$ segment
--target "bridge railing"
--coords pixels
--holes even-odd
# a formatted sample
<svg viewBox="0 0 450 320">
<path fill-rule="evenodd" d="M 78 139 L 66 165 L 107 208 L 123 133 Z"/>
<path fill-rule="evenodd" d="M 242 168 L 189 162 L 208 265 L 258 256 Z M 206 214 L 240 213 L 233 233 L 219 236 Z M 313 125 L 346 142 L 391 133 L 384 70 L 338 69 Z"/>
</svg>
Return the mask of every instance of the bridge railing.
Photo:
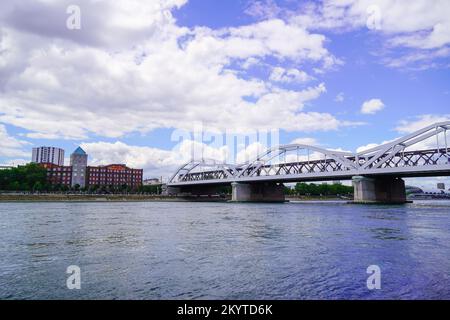
<svg viewBox="0 0 450 320">
<path fill-rule="evenodd" d="M 389 168 L 421 167 L 426 166 L 450 165 L 450 149 L 447 144 L 447 132 L 450 128 L 450 121 L 435 124 L 388 143 L 355 154 L 348 152 L 329 150 L 318 147 L 299 144 L 285 145 L 270 149 L 259 155 L 252 161 L 246 164 L 238 165 L 223 164 L 212 160 L 192 161 L 179 168 L 169 181 L 169 183 L 191 182 L 213 180 L 237 180 L 244 178 L 267 176 L 312 175 L 319 173 L 354 172 L 362 175 L 367 171 L 381 170 Z M 423 148 L 423 150 L 410 150 L 416 147 L 429 146 L 430 138 L 436 138 L 436 148 Z M 297 152 L 296 162 L 287 157 L 288 153 Z M 299 156 L 299 151 L 304 151 L 307 155 Z M 284 157 L 284 161 L 279 160 Z M 440 136 L 444 138 L 439 140 Z"/>
</svg>

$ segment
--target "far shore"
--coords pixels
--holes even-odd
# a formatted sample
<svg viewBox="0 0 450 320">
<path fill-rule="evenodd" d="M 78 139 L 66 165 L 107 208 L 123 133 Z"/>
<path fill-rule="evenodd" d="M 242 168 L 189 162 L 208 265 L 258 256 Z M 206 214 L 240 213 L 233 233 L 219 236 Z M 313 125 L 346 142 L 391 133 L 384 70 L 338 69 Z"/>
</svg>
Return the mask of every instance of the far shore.
<svg viewBox="0 0 450 320">
<path fill-rule="evenodd" d="M 17 193 L 11 194 L 5 193 L 0 195 L 0 202 L 136 202 L 159 201 L 187 201 L 191 200 L 202 201 L 226 201 L 226 199 L 217 197 L 207 198 L 204 197 L 200 198 L 178 197 L 173 196 L 155 195 L 125 194 L 81 194 L 21 194 Z"/>
<path fill-rule="evenodd" d="M 0 193 L 0 202 L 148 202 L 152 201 L 171 202 L 193 201 L 200 202 L 225 202 L 230 200 L 231 196 L 187 196 L 179 197 L 175 196 L 153 195 L 131 194 L 49 194 L 14 193 L 13 193 Z M 326 201 L 347 200 L 340 197 L 332 196 L 296 196 L 286 195 L 286 201 Z"/>
</svg>

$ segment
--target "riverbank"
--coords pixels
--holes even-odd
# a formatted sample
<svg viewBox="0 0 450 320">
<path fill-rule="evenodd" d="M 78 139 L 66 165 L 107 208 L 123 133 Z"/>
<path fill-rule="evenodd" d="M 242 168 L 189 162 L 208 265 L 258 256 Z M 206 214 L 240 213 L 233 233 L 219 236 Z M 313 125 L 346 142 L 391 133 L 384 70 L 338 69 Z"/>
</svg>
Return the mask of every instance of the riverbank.
<svg viewBox="0 0 450 320">
<path fill-rule="evenodd" d="M 337 201 L 341 200 L 342 201 L 349 200 L 353 200 L 353 197 L 348 197 L 330 196 L 286 196 L 286 200 L 289 201 Z"/>
<path fill-rule="evenodd" d="M 0 195 L 0 202 L 103 202 L 140 202 L 157 201 L 180 202 L 185 201 L 208 202 L 225 202 L 231 200 L 229 196 L 228 197 L 210 196 L 212 197 L 204 196 L 200 197 L 194 196 L 188 196 L 182 197 L 158 195 L 150 195 L 130 194 L 126 195 L 118 194 L 99 195 L 95 194 L 91 195 L 87 194 L 38 194 L 4 193 Z M 306 196 L 286 196 L 286 201 L 323 201 L 352 200 L 333 196 L 324 196 L 320 197 Z"/>
<path fill-rule="evenodd" d="M 206 201 L 210 202 L 219 201 L 227 201 L 227 198 L 213 197 L 180 197 L 157 195 L 148 195 L 130 194 L 126 195 L 118 194 L 98 195 L 78 194 L 20 194 L 0 194 L 0 202 L 138 202 L 161 201 L 173 202 L 190 201 Z"/>
</svg>

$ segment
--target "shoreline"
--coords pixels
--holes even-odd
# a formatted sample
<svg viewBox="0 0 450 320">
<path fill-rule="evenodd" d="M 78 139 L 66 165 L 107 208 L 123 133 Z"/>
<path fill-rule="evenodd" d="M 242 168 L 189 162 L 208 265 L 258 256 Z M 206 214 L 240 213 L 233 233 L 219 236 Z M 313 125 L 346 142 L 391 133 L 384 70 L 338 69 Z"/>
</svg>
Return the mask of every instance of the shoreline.
<svg viewBox="0 0 450 320">
<path fill-rule="evenodd" d="M 210 196 L 182 196 L 146 195 L 137 195 L 133 194 L 127 195 L 116 194 L 102 195 L 70 194 L 16 194 L 0 193 L 0 203 L 39 202 L 43 203 L 48 202 L 84 202 L 93 203 L 116 202 L 225 202 L 229 202 L 232 198 L 229 196 L 224 197 L 216 196 L 208 197 Z M 303 202 L 318 201 L 322 202 L 351 201 L 354 199 L 348 197 L 326 196 L 321 197 L 305 196 L 286 196 L 285 203 L 294 202 Z M 431 199 L 407 198 L 408 202 L 412 202 L 414 200 L 442 200 L 440 199 Z"/>
<path fill-rule="evenodd" d="M 89 202 L 93 203 L 114 202 L 228 202 L 232 197 L 223 197 L 215 196 L 211 197 L 205 196 L 200 197 L 194 196 L 187 196 L 181 197 L 157 195 L 123 195 L 119 194 L 115 195 L 97 195 L 75 194 L 11 194 L 5 193 L 0 195 L 0 203 L 11 202 Z M 340 201 L 350 200 L 332 196 L 324 197 L 298 197 L 286 196 L 286 202 L 293 201 Z"/>
<path fill-rule="evenodd" d="M 40 202 L 44 203 L 49 202 L 86 202 L 93 203 L 116 202 L 186 202 L 190 201 L 201 202 L 225 202 L 229 199 L 225 198 L 213 197 L 180 197 L 156 195 L 119 195 L 121 194 L 113 195 L 114 194 L 106 195 L 99 195 L 55 194 L 0 194 L 0 203 L 4 203 L 8 202 L 12 203 L 17 202 Z"/>
</svg>

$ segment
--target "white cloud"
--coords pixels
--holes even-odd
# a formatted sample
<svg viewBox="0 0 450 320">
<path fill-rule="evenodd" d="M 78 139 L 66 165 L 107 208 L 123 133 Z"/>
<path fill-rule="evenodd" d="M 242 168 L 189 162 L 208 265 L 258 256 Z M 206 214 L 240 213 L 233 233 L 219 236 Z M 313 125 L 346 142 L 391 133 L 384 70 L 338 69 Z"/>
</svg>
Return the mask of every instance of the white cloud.
<svg viewBox="0 0 450 320">
<path fill-rule="evenodd" d="M 394 141 L 396 139 L 390 139 L 392 140 L 387 140 L 380 143 L 369 143 L 369 144 L 358 147 L 356 150 L 357 153 L 365 151 L 379 146 L 385 144 L 389 143 Z"/>
<path fill-rule="evenodd" d="M 277 17 L 282 11 L 282 7 L 281 9 L 274 0 L 263 0 L 265 1 L 257 0 L 251 0 L 246 8 L 245 13 L 251 16 L 262 19 L 269 19 Z"/>
<path fill-rule="evenodd" d="M 163 176 L 166 178 L 173 174 L 178 167 L 192 160 L 214 160 L 220 163 L 242 164 L 254 160 L 258 154 L 259 154 L 268 148 L 259 141 L 246 145 L 238 146 L 237 150 L 232 150 L 233 146 L 226 145 L 222 146 L 214 146 L 191 140 L 184 140 L 171 150 L 164 150 L 156 148 L 129 145 L 119 141 L 113 143 L 107 142 L 84 143 L 80 145 L 89 155 L 88 161 L 90 165 L 103 165 L 115 163 L 120 164 L 125 164 L 131 167 L 138 168 L 144 168 L 144 177 L 156 177 Z"/>
<path fill-rule="evenodd" d="M 406 148 L 405 147 L 405 151 L 421 150 L 426 150 L 436 148 L 436 137 L 432 137 L 425 140 L 416 143 Z M 358 147 L 356 152 L 358 153 L 364 151 L 377 147 L 381 145 L 387 144 L 399 138 L 401 138 L 401 136 L 400 136 L 395 139 L 384 141 L 381 143 L 371 143 L 364 146 Z M 442 138 L 442 135 L 440 135 L 440 138 Z"/>
<path fill-rule="evenodd" d="M 345 100 L 345 96 L 343 92 L 340 92 L 335 98 L 335 100 L 334 98 L 335 102 L 341 103 L 342 102 Z"/>
<path fill-rule="evenodd" d="M 362 146 L 357 149 L 357 152 L 361 152 L 369 149 L 374 148 L 380 145 L 389 143 L 401 137 L 419 130 L 424 128 L 430 125 L 440 122 L 450 121 L 450 115 L 423 115 L 416 117 L 412 120 L 404 120 L 400 121 L 399 125 L 394 129 L 399 135 L 397 138 L 385 141 L 381 143 L 372 143 Z M 414 144 L 410 146 L 405 149 L 406 151 L 417 150 L 424 150 L 437 148 L 437 140 L 435 135 L 429 138 Z M 440 144 L 439 147 L 442 148 L 445 140 L 444 133 L 440 133 L 438 136 L 438 140 Z M 447 141 L 450 141 L 449 137 L 447 132 Z"/>
<path fill-rule="evenodd" d="M 131 0 L 100 1 L 96 0 L 80 0 L 75 3 L 71 0 L 8 1 L 2 1 L 2 7 L 0 11 L 0 17 L 6 26 L 29 34 L 48 38 L 66 40 L 83 45 L 119 49 L 126 48 L 152 37 L 164 37 L 167 29 L 173 25 L 175 21 L 171 14 L 171 10 L 183 6 L 188 0 L 153 0 L 149 1 Z M 75 32 L 66 28 L 66 19 L 70 16 L 65 12 L 69 5 L 79 5 L 81 13 L 81 29 Z M 172 32 L 181 30 L 171 29 Z"/>
<path fill-rule="evenodd" d="M 4 125 L 0 124 L 0 139 L 1 143 L 0 152 L 0 157 L 5 157 L 9 158 L 16 157 L 26 157 L 30 156 L 30 153 L 23 150 L 23 148 L 29 144 L 29 143 L 15 138 L 9 135 Z"/>
<path fill-rule="evenodd" d="M 303 137 L 301 138 L 297 138 L 292 141 L 291 144 L 301 144 L 313 146 L 319 146 L 319 145 L 318 141 L 314 138 L 308 137 Z"/>
<path fill-rule="evenodd" d="M 16 167 L 20 165 L 24 165 L 31 162 L 29 158 L 28 160 L 19 158 L 20 159 L 10 159 L 5 161 L 1 163 L 0 164 L 1 165 L 5 166 L 9 166 Z"/>
<path fill-rule="evenodd" d="M 303 83 L 314 79 L 314 78 L 310 76 L 305 72 L 294 68 L 288 69 L 287 69 L 280 67 L 274 67 L 271 73 L 269 78 L 270 80 L 275 82 L 290 83 Z"/>
<path fill-rule="evenodd" d="M 239 164 L 249 163 L 250 161 L 254 161 L 257 157 L 257 156 L 261 154 L 266 150 L 267 150 L 267 146 L 266 146 L 259 142 L 255 142 L 241 149 L 236 155 L 236 163 Z"/>
<path fill-rule="evenodd" d="M 398 133 L 405 134 L 411 133 L 433 124 L 440 122 L 450 121 L 450 114 L 444 115 L 439 115 L 427 114 L 425 115 L 421 115 L 416 117 L 412 120 L 402 120 L 399 125 L 395 128 Z"/>
<path fill-rule="evenodd" d="M 385 106 L 383 102 L 379 99 L 373 99 L 366 101 L 362 104 L 361 109 L 361 113 L 366 114 L 374 114 L 381 110 L 385 108 Z"/>
<path fill-rule="evenodd" d="M 387 35 L 396 36 L 418 34 L 417 32 L 422 32 L 422 43 L 412 43 L 419 47 L 423 47 L 425 43 L 429 42 L 433 43 L 437 46 L 441 46 L 449 43 L 447 24 L 450 20 L 448 13 L 450 10 L 450 5 L 448 1 L 444 0 L 436 0 L 432 1 L 424 0 L 414 0 L 408 1 L 396 0 L 325 0 L 318 4 L 310 2 L 303 9 L 300 14 L 295 15 L 291 17 L 291 21 L 301 25 L 306 26 L 310 29 L 344 29 L 367 28 L 368 20 L 373 19 L 379 20 L 380 28 L 376 30 Z M 375 8 L 378 10 L 367 10 L 370 8 Z"/>
<path fill-rule="evenodd" d="M 124 1 L 112 2 L 85 0 L 81 4 L 82 14 L 97 6 L 104 16 L 98 23 L 98 29 L 90 28 L 90 13 L 86 13 L 86 30 L 77 38 L 66 31 L 56 34 L 59 29 L 50 19 L 65 2 L 57 5 L 52 1 L 40 2 L 33 7 L 35 20 L 29 22 L 30 14 L 22 6 L 6 9 L 2 14 L 9 23 L 2 30 L 0 64 L 7 67 L 0 70 L 0 121 L 29 130 L 28 138 L 42 138 L 87 139 L 93 135 L 118 138 L 131 132 L 146 132 L 159 128 L 176 128 L 191 129 L 194 123 L 202 122 L 213 130 L 234 130 L 238 132 L 248 130 L 282 128 L 289 131 L 333 130 L 348 124 L 330 114 L 304 110 L 304 105 L 318 98 L 327 91 L 324 84 L 299 90 L 286 90 L 270 83 L 265 79 L 244 77 L 231 67 L 241 64 L 250 65 L 269 57 L 274 60 L 299 64 L 306 63 L 323 70 L 334 66 L 339 61 L 325 48 L 326 36 L 309 32 L 305 28 L 274 19 L 240 27 L 215 30 L 204 27 L 191 29 L 179 27 L 173 18 L 158 19 L 169 10 L 184 5 L 184 0 L 146 2 L 144 8 L 136 1 L 129 3 Z M 298 81 L 306 80 L 307 75 L 296 69 L 287 70 L 286 77 Z"/>
<path fill-rule="evenodd" d="M 413 64 L 420 65 L 416 69 L 434 67 L 427 63 L 423 65 L 422 61 L 416 58 L 426 55 L 438 58 L 442 57 L 436 52 L 440 50 L 441 55 L 446 51 L 441 51 L 450 45 L 450 2 L 446 0 L 413 0 L 409 1 L 395 0 L 324 0 L 320 3 L 310 2 L 304 4 L 300 13 L 291 12 L 287 15 L 290 22 L 303 26 L 310 30 L 329 30 L 342 32 L 359 29 L 367 29 L 374 35 L 381 36 L 386 49 L 400 47 L 412 50 L 389 56 L 386 60 L 395 60 L 396 63 L 386 63 L 392 67 L 403 67 L 407 64 Z M 377 28 L 369 30 L 367 26 L 376 23 Z M 449 57 L 448 51 L 444 57 Z M 373 7 L 377 10 L 368 10 Z M 407 59 L 402 61 L 403 56 Z"/>
<path fill-rule="evenodd" d="M 252 57 L 251 57 L 247 59 L 241 64 L 241 67 L 245 70 L 246 70 L 258 64 L 260 61 L 259 59 Z"/>
<path fill-rule="evenodd" d="M 81 146 L 88 154 L 89 165 L 103 165 L 116 163 L 125 164 L 134 168 L 143 168 L 145 177 L 158 177 L 162 175 L 167 176 L 175 171 L 178 166 L 185 162 L 184 159 L 179 158 L 178 155 L 172 152 L 155 148 L 136 146 L 131 146 L 121 142 L 110 143 L 106 142 L 97 142 L 95 143 L 83 143 Z"/>
</svg>

